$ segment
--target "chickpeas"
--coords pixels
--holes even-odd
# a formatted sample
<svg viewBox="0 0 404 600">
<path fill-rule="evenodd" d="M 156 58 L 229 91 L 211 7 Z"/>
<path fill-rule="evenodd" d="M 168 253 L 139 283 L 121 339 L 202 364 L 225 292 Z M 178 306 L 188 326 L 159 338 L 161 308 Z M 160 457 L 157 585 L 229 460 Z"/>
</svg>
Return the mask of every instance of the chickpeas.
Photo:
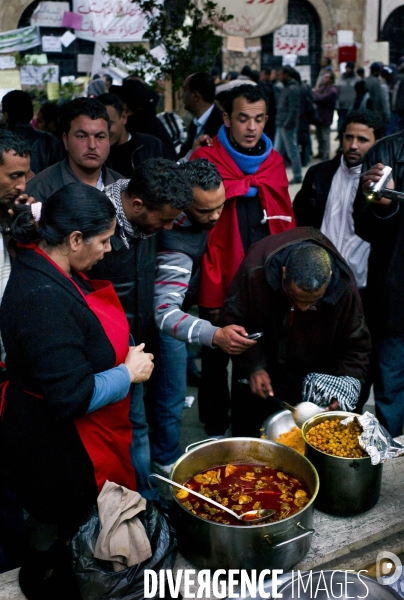
<svg viewBox="0 0 404 600">
<path fill-rule="evenodd" d="M 325 420 L 312 428 L 305 434 L 308 442 L 317 449 L 334 456 L 349 458 L 360 458 L 368 456 L 366 452 L 359 446 L 358 437 L 362 431 L 360 426 L 355 420 L 346 426 L 341 424 L 341 419 Z"/>
</svg>

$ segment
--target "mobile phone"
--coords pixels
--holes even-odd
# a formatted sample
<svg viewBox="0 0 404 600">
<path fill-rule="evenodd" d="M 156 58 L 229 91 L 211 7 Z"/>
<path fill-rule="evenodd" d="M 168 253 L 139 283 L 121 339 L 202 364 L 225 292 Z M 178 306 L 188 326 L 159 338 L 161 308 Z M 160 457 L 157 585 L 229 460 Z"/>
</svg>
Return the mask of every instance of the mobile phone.
<svg viewBox="0 0 404 600">
<path fill-rule="evenodd" d="M 246 335 L 246 339 L 256 340 L 264 336 L 264 332 L 259 332 L 251 334 L 247 336 Z"/>
<path fill-rule="evenodd" d="M 392 172 L 392 168 L 386 165 L 383 169 L 383 175 L 380 180 L 376 182 L 372 182 L 369 187 L 368 191 L 366 195 L 369 200 L 373 200 L 377 199 L 381 197 L 381 193 L 380 193 L 382 189 L 390 178 L 391 172 Z"/>
</svg>

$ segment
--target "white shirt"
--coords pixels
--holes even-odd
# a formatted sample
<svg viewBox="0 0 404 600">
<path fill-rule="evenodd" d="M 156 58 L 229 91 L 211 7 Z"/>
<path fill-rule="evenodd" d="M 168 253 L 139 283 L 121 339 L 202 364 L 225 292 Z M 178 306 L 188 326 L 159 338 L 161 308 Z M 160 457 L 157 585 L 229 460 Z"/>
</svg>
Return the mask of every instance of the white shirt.
<svg viewBox="0 0 404 600">
<path fill-rule="evenodd" d="M 196 130 L 195 139 L 200 136 L 203 132 L 204 127 L 209 117 L 213 110 L 214 106 L 214 104 L 212 104 L 210 108 L 209 108 L 198 118 L 194 117 L 193 121 L 196 126 Z"/>
<path fill-rule="evenodd" d="M 361 165 L 349 168 L 346 164 L 343 156 L 341 156 L 341 164 L 333 178 L 320 230 L 325 235 L 329 238 L 346 261 L 354 274 L 359 288 L 365 288 L 367 281 L 368 258 L 370 250 L 370 245 L 355 234 L 352 214 L 354 201 L 360 181 Z"/>
<path fill-rule="evenodd" d="M 11 269 L 11 263 L 10 256 L 7 250 L 2 233 L 0 233 L 0 302 L 1 302 L 4 292 L 6 286 L 10 275 Z M 0 358 L 3 363 L 5 359 L 5 354 L 4 347 L 0 338 Z"/>
</svg>

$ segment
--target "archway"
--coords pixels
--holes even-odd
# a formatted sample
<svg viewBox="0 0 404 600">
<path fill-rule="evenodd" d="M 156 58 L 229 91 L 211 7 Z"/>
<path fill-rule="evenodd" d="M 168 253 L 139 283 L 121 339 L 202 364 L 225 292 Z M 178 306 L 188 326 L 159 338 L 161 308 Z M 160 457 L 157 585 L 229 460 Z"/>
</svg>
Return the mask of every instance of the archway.
<svg viewBox="0 0 404 600">
<path fill-rule="evenodd" d="M 94 52 L 94 41 L 84 40 L 76 38 L 67 48 L 64 48 L 62 53 L 57 53 L 47 52 L 48 61 L 59 66 L 59 73 L 60 77 L 68 75 L 73 75 L 77 76 L 78 72 L 77 67 L 77 54 L 87 54 L 92 55 Z M 41 0 L 35 0 L 27 4 L 20 17 L 18 23 L 18 28 L 26 27 L 30 25 L 30 20 L 33 13 Z M 46 35 L 51 36 L 62 36 L 65 32 L 67 28 L 47 27 L 40 27 L 41 36 Z M 34 54 L 43 52 L 41 46 L 32 48 L 25 52 L 21 52 L 22 55 L 27 54 Z"/>
<path fill-rule="evenodd" d="M 384 41 L 388 41 L 390 46 L 390 63 L 396 63 L 400 57 L 404 55 L 404 39 L 403 35 L 404 27 L 404 6 L 399 6 L 387 18 L 382 31 L 381 40 Z"/>
</svg>

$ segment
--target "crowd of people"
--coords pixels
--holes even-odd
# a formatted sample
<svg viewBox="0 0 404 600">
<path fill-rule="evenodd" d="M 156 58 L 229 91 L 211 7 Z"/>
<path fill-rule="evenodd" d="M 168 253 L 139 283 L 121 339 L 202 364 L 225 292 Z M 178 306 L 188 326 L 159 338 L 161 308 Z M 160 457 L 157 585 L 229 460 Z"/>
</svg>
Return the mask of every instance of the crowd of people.
<svg viewBox="0 0 404 600">
<path fill-rule="evenodd" d="M 377 417 L 393 436 L 402 434 L 404 423 L 404 386 L 400 363 L 403 350 L 404 314 L 401 306 L 403 235 L 403 208 L 398 200 L 367 198 L 368 187 L 381 178 L 385 164 L 393 168 L 388 187 L 403 190 L 404 57 L 396 69 L 373 63 L 368 78 L 350 62 L 337 82 L 329 57 L 324 57 L 314 89 L 290 65 L 255 73 L 249 66 L 223 80 L 218 72 L 190 74 L 183 83 L 183 105 L 193 117 L 187 129 L 176 114 L 157 114 L 158 93 L 137 78 L 128 77 L 120 86 L 100 76 L 90 83 L 87 95 L 58 105 L 46 101 L 35 113 L 29 93 L 17 89 L 3 96 L 3 123 L 0 129 L 0 270 L 2 375 L 0 410 L 0 571 L 22 565 L 22 582 L 32 559 L 25 528 L 24 511 L 41 523 L 57 526 L 57 543 L 66 545 L 88 515 L 107 480 L 136 491 L 149 500 L 159 500 L 159 489 L 148 484 L 151 471 L 167 476 L 180 454 L 181 415 L 186 393 L 190 346 L 201 347 L 198 403 L 199 417 L 209 437 L 258 436 L 261 422 L 278 408 L 272 395 L 294 404 L 306 400 L 334 410 L 361 411 L 374 384 Z M 41 598 L 81 598 L 72 573 L 64 571 L 63 583 L 46 584 Z M 334 111 L 338 111 L 339 151 L 331 158 L 330 139 Z M 315 127 L 319 159 L 303 177 L 302 168 L 312 159 L 310 127 Z M 289 184 L 303 184 L 292 205 Z M 290 162 L 294 178 L 288 182 L 285 160 Z M 228 365 L 232 358 L 232 382 L 229 388 Z"/>
</svg>

